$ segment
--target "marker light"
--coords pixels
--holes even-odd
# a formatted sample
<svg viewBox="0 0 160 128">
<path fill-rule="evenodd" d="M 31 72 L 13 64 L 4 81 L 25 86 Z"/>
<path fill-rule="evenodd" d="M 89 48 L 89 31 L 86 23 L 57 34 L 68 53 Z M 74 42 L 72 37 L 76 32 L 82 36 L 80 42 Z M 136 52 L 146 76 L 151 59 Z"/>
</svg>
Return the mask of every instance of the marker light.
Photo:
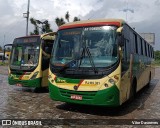
<svg viewBox="0 0 160 128">
<path fill-rule="evenodd" d="M 117 80 L 119 80 L 119 77 L 116 75 L 113 77 Z"/>
<path fill-rule="evenodd" d="M 108 87 L 108 84 L 106 83 L 103 85 L 106 87 Z"/>
</svg>

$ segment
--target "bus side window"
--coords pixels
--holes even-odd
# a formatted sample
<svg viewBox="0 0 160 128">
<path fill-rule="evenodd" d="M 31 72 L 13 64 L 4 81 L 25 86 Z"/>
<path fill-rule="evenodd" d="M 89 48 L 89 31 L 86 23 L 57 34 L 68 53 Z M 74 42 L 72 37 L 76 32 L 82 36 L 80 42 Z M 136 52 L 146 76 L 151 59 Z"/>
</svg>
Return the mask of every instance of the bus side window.
<svg viewBox="0 0 160 128">
<path fill-rule="evenodd" d="M 129 45 L 129 41 L 126 39 L 125 39 L 123 48 L 123 52 L 122 65 L 122 73 L 125 73 L 127 71 L 129 67 L 128 63 L 129 57 L 129 47 L 130 49 Z"/>
<path fill-rule="evenodd" d="M 123 60 L 127 62 L 129 59 L 129 47 L 130 49 L 129 45 L 129 41 L 127 40 L 124 41 L 123 54 Z"/>
</svg>

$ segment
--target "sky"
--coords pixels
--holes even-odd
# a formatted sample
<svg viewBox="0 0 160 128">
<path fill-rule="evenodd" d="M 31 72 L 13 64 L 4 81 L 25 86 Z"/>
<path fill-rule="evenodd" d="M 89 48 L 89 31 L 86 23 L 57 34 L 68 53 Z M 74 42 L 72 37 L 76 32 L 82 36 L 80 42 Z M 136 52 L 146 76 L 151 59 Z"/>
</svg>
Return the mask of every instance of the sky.
<svg viewBox="0 0 160 128">
<path fill-rule="evenodd" d="M 32 17 L 38 20 L 43 21 L 48 20 L 51 25 L 51 28 L 56 32 L 58 28 L 55 22 L 55 17 L 64 17 L 67 11 L 69 11 L 70 17 L 71 22 L 75 16 L 79 17 L 82 20 L 108 18 L 117 18 L 126 20 L 129 25 L 134 28 L 139 33 L 155 33 L 155 41 L 154 50 L 160 50 L 160 29 L 159 25 L 160 21 L 160 0 L 103 0 L 49 0 L 30 0 L 30 18 Z M 24 36 L 26 35 L 26 18 L 23 17 L 23 13 L 27 13 L 27 6 L 28 0 L 0 0 L 0 45 L 9 44 L 13 42 L 14 38 Z M 29 32 L 33 31 L 33 25 L 29 23 Z"/>
</svg>

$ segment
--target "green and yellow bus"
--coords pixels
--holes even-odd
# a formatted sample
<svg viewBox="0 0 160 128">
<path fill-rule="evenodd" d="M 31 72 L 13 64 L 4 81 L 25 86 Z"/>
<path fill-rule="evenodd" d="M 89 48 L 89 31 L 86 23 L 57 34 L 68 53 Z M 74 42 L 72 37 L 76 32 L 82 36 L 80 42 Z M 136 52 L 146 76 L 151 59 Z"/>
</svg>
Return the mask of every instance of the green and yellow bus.
<svg viewBox="0 0 160 128">
<path fill-rule="evenodd" d="M 94 20 L 80 21 L 63 25 L 58 30 L 53 49 L 51 56 L 49 72 L 49 91 L 51 99 L 60 101 L 64 102 L 80 104 L 92 105 L 107 106 L 118 106 L 130 99 L 134 98 L 135 94 L 146 85 L 149 84 L 150 80 L 154 77 L 154 68 L 150 65 L 154 58 L 153 47 L 148 43 L 133 29 L 123 20 L 119 19 L 101 19 L 99 20 Z"/>
<path fill-rule="evenodd" d="M 56 33 L 53 32 L 45 34 L 41 35 L 34 35 L 16 38 L 13 43 L 9 66 L 9 73 L 8 80 L 10 85 L 15 85 L 25 87 L 36 87 L 37 89 L 39 88 L 48 87 L 48 73 L 50 56 L 54 42 L 55 34 Z"/>
</svg>

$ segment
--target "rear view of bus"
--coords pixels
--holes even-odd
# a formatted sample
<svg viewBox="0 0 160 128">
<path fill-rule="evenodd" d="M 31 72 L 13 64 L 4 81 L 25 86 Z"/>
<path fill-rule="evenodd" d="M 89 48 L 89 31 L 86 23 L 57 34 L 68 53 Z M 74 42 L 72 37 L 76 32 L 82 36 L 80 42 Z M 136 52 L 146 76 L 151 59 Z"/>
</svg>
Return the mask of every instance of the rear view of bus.
<svg viewBox="0 0 160 128">
<path fill-rule="evenodd" d="M 130 56 L 132 53 L 131 49 L 129 50 L 128 55 L 129 58 L 125 64 L 123 61 L 123 54 L 125 54 L 124 47 L 125 39 L 129 38 L 127 30 L 133 33 L 135 31 L 130 29 L 123 20 L 114 19 L 108 20 L 95 20 L 81 21 L 64 25 L 59 28 L 55 42 L 50 63 L 49 80 L 49 84 L 50 96 L 53 100 L 57 100 L 65 102 L 81 104 L 95 105 L 108 106 L 119 106 L 128 99 L 132 93 L 130 92 L 139 90 L 131 90 L 132 81 L 137 77 L 137 82 L 140 78 L 135 74 L 139 74 L 134 71 L 137 62 L 134 62 Z M 128 39 L 132 45 L 133 44 L 132 40 Z M 121 68 L 125 65 L 125 70 Z M 127 29 L 124 27 L 128 27 Z"/>
<path fill-rule="evenodd" d="M 49 59 L 45 59 L 45 68 L 43 65 L 44 58 L 45 58 L 43 54 L 43 46 L 47 44 L 49 48 L 51 48 L 49 52 L 51 53 L 52 48 L 54 40 L 50 38 L 46 40 L 41 38 L 43 36 L 36 35 L 38 36 L 31 36 L 16 38 L 13 43 L 12 47 L 12 51 L 10 59 L 9 70 L 9 75 L 8 80 L 10 85 L 14 85 L 26 87 L 38 87 L 36 88 L 46 87 L 48 86 L 48 82 L 47 81 L 48 75 Z M 49 41 L 50 43 L 50 44 L 48 43 Z M 47 65 L 48 62 L 48 67 Z"/>
</svg>

